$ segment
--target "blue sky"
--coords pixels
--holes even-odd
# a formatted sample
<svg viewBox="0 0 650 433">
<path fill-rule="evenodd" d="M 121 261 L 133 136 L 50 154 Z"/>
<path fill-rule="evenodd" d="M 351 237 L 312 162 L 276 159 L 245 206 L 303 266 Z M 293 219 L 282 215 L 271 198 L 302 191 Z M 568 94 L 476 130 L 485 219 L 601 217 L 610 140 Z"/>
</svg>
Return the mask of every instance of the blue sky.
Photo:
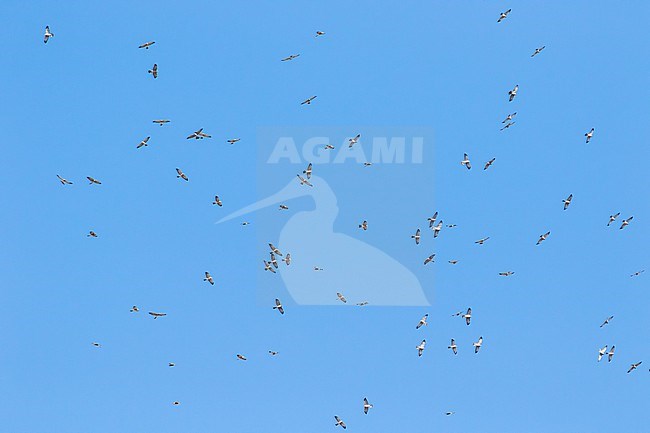
<svg viewBox="0 0 650 433">
<path fill-rule="evenodd" d="M 17 2 L 4 2 L 0 66 L 3 212 L 0 217 L 0 340 L 2 347 L 0 386 L 0 432 L 282 432 L 335 431 L 334 414 L 344 418 L 350 431 L 540 432 L 643 431 L 650 420 L 647 403 L 650 325 L 647 312 L 649 274 L 628 276 L 648 266 L 650 204 L 647 200 L 648 74 L 647 19 L 650 5 L 637 0 L 617 7 L 601 2 L 408 2 L 245 2 Z M 257 199 L 257 187 L 266 182 L 256 160 L 269 149 L 258 132 L 265 127 L 349 127 L 350 133 L 385 126 L 431 128 L 434 137 L 412 183 L 390 182 L 409 168 L 375 165 L 363 177 L 361 167 L 323 167 L 323 174 L 336 188 L 340 211 L 334 229 L 391 253 L 413 269 L 430 298 L 432 306 L 407 308 L 295 305 L 278 280 L 260 278 L 259 229 L 261 218 L 283 218 L 274 208 L 245 217 L 252 225 L 214 222 Z M 435 211 L 455 227 L 415 248 L 409 235 Z M 612 364 L 596 363 L 597 350 L 605 344 L 617 346 Z M 635 217 L 629 228 L 605 227 L 609 214 Z M 188 142 L 184 137 L 202 126 L 214 139 Z M 452 314 L 471 305 L 475 314 L 471 327 Z M 517 110 L 516 125 L 500 133 L 501 119 Z M 275 296 L 283 299 L 287 313 L 281 317 L 270 307 Z M 465 151 L 471 156 L 474 168 L 467 172 L 459 163 Z M 368 416 L 361 412 L 364 395 L 376 406 Z M 57 35 L 45 45 L 41 40 L 45 24 Z M 460 346 L 456 357 L 445 348 L 453 336 Z M 414 348 L 424 337 L 429 344 L 421 359 Z M 414 325 L 425 312 L 431 324 L 417 331 Z M 216 277 L 214 288 L 201 281 L 207 269 Z M 176 166 L 191 176 L 188 184 L 175 178 Z M 481 334 L 486 341 L 476 356 L 471 345 Z M 423 270 L 421 262 L 432 251 L 437 262 Z M 517 100 L 508 104 L 507 91 L 519 85 Z M 563 213 L 561 199 L 574 194 L 571 208 Z M 145 312 L 166 311 L 169 316 L 154 321 Z M 158 80 L 145 73 L 155 61 L 159 66 Z M 150 121 L 167 117 L 173 122 L 160 129 Z M 148 52 L 136 47 L 149 39 L 157 42 Z M 543 245 L 534 246 L 539 234 L 553 232 Z M 150 147 L 136 150 L 137 143 L 150 134 Z M 643 360 L 640 370 L 627 375 L 628 365 Z M 309 108 L 298 103 L 311 95 L 319 96 Z M 597 128 L 590 145 L 584 143 L 584 132 Z M 504 22 L 496 24 L 500 11 L 514 9 Z M 305 198 L 289 203 L 297 209 L 310 206 Z M 211 206 L 214 194 L 222 196 L 224 208 Z M 367 218 L 370 229 L 361 234 L 356 224 Z M 278 60 L 296 52 L 302 56 L 286 64 Z M 616 317 L 606 328 L 597 327 L 608 314 Z M 497 162 L 485 173 L 481 165 L 494 156 Z M 104 184 L 89 186 L 84 176 L 99 178 Z M 547 48 L 532 60 L 529 55 L 541 44 Z M 63 188 L 56 173 L 75 182 Z M 505 280 L 496 274 L 507 269 L 516 273 Z M 235 136 L 243 140 L 232 147 L 224 141 Z M 143 309 L 139 314 L 128 313 L 133 304 Z M 482 248 L 473 241 L 491 236 Z M 268 182 L 284 186 L 285 177 Z M 93 229 L 100 238 L 85 237 Z"/>
</svg>

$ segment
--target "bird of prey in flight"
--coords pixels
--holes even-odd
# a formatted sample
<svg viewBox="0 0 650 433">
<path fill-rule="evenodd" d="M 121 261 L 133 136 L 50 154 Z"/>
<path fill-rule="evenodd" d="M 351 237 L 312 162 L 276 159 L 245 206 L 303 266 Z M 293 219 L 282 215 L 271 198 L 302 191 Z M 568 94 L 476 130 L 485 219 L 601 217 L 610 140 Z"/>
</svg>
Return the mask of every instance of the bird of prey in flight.
<svg viewBox="0 0 650 433">
<path fill-rule="evenodd" d="M 541 46 L 543 47 L 536 48 L 534 52 L 531 56 L 531 58 L 534 57 L 542 52 L 545 48 L 545 46 Z"/>
<path fill-rule="evenodd" d="M 512 102 L 515 98 L 517 94 L 519 88 L 518 83 L 513 89 L 508 92 L 509 96 L 509 102 Z"/>
<path fill-rule="evenodd" d="M 473 343 L 473 345 L 475 349 L 475 353 L 478 353 L 482 345 L 483 341 L 483 337 L 481 336 L 478 340 L 477 342 Z"/>
<path fill-rule="evenodd" d="M 291 55 L 285 58 L 281 59 L 282 62 L 290 61 L 300 56 L 300 54 L 294 54 L 296 55 Z"/>
<path fill-rule="evenodd" d="M 470 161 L 467 153 L 464 153 L 464 155 L 463 159 L 460 163 L 465 166 L 468 170 L 471 169 L 471 163 Z"/>
<path fill-rule="evenodd" d="M 549 231 L 541 235 L 540 236 L 536 244 L 537 245 L 541 244 L 541 243 L 547 239 L 551 232 Z"/>
<path fill-rule="evenodd" d="M 182 172 L 183 171 L 178 168 L 176 168 L 177 176 L 177 178 L 180 178 L 186 181 L 189 181 L 189 179 L 186 175 L 186 174 Z"/>
<path fill-rule="evenodd" d="M 211 138 L 211 135 L 207 134 L 203 132 L 203 128 L 201 128 L 198 130 L 193 132 L 193 133 L 186 137 L 188 139 L 198 139 Z"/>
<path fill-rule="evenodd" d="M 506 19 L 508 15 L 511 11 L 511 9 L 509 9 L 506 11 L 501 13 L 497 22 L 499 23 Z"/>
<path fill-rule="evenodd" d="M 418 329 L 423 326 L 427 326 L 428 325 L 427 321 L 428 317 L 428 314 L 425 314 L 420 320 L 416 326 L 416 329 Z"/>
<path fill-rule="evenodd" d="M 283 315 L 284 314 L 284 310 L 280 300 L 277 297 L 275 300 L 275 306 L 273 306 L 273 309 L 275 309 Z"/>
<path fill-rule="evenodd" d="M 152 74 L 152 75 L 154 79 L 157 78 L 158 74 L 158 68 L 157 64 L 154 64 L 152 68 L 148 70 L 148 73 Z"/>
<path fill-rule="evenodd" d="M 148 146 L 148 142 L 150 138 L 150 136 L 148 136 L 140 142 L 137 146 L 137 150 L 138 149 L 144 146 Z"/>
<path fill-rule="evenodd" d="M 62 185 L 69 185 L 74 184 L 70 181 L 69 181 L 66 179 L 57 174 L 57 177 Z"/>
<path fill-rule="evenodd" d="M 50 38 L 55 36 L 54 33 L 51 32 L 49 26 L 46 26 L 44 36 L 44 43 L 47 43 L 49 39 Z"/>
</svg>

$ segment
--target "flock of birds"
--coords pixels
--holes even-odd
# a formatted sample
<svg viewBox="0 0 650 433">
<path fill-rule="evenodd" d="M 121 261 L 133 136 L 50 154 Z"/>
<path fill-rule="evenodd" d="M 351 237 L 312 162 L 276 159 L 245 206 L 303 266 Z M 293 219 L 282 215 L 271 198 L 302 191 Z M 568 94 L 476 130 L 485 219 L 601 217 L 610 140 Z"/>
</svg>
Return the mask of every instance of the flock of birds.
<svg viewBox="0 0 650 433">
<path fill-rule="evenodd" d="M 281 261 L 288 267 L 291 263 L 291 253 L 284 254 L 273 244 L 269 243 L 269 258 L 263 260 L 264 270 L 273 273 L 279 268 L 278 257 L 282 257 Z M 434 238 L 438 237 L 444 227 L 453 228 L 454 224 L 444 225 L 437 212 L 427 219 Z M 616 345 L 606 345 L 597 351 L 597 361 L 600 362 L 605 356 L 608 363 L 613 361 Z M 302 173 L 296 175 L 301 186 L 313 187 L 311 181 L 313 167 L 310 162 Z M 467 326 L 470 326 L 472 319 L 472 307 L 451 315 L 464 319 Z M 213 138 L 201 128 L 188 135 L 187 139 L 199 140 Z M 517 111 L 504 117 L 502 131 L 514 125 Z M 483 346 L 483 336 L 479 336 L 471 345 L 477 355 Z M 272 308 L 282 315 L 286 313 L 280 298 L 276 298 Z M 427 342 L 425 338 L 415 347 L 418 357 L 423 356 Z M 515 85 L 508 93 L 508 99 L 511 103 L 516 99 L 520 85 Z M 469 171 L 472 167 L 469 156 L 466 152 L 459 163 Z M 416 324 L 416 331 L 427 326 L 429 314 L 425 314 Z M 448 348 L 454 355 L 458 354 L 459 348 L 455 339 L 451 338 Z M 362 403 L 363 414 L 368 414 L 373 406 L 366 397 Z M 564 211 L 568 210 L 572 202 L 573 194 L 569 194 L 562 202 Z M 56 35 L 46 25 L 44 35 L 44 44 Z M 419 227 L 411 237 L 416 245 L 420 244 L 422 233 Z M 548 239 L 551 234 L 550 230 L 540 235 L 536 243 L 538 246 Z M 216 282 L 210 272 L 206 271 L 203 280 L 213 286 Z M 158 76 L 158 66 L 156 63 L 147 71 L 155 80 Z M 177 178 L 189 182 L 189 178 L 180 168 L 176 168 Z M 633 215 L 621 221 L 620 230 L 626 228 L 633 221 Z M 151 137 L 147 136 L 137 144 L 136 149 L 147 147 Z M 607 224 L 608 227 L 618 219 L 622 213 L 618 212 L 609 216 Z M 512 9 L 508 9 L 500 14 L 497 22 L 500 23 L 507 19 Z M 359 142 L 361 133 L 347 140 L 350 148 Z M 335 414 L 335 425 L 347 429 L 346 422 Z M 87 175 L 88 185 L 103 185 L 100 180 Z M 587 144 L 593 139 L 595 129 L 591 128 L 584 136 Z M 636 361 L 629 366 L 627 373 L 631 373 L 641 365 L 643 361 Z M 299 105 L 311 105 L 318 96 L 314 95 L 302 101 Z M 57 178 L 62 185 L 72 185 L 73 182 L 57 174 Z M 137 48 L 148 50 L 154 45 L 156 41 L 148 41 Z M 293 54 L 281 59 L 282 63 L 297 59 L 301 54 Z M 156 319 L 166 316 L 166 313 L 150 311 L 149 315 Z M 424 265 L 435 262 L 435 253 L 424 258 Z M 367 220 L 363 220 L 357 227 L 364 231 L 368 230 L 369 225 Z M 171 121 L 168 119 L 154 119 L 153 123 L 163 126 Z M 600 328 L 610 324 L 615 316 L 609 316 L 601 323 Z M 485 171 L 494 164 L 496 158 L 492 158 L 483 165 Z M 481 246 L 490 239 L 489 235 L 474 242 Z M 337 298 L 343 303 L 348 303 L 342 292 L 336 292 Z M 539 55 L 546 47 L 542 46 L 535 49 L 531 57 Z M 217 194 L 212 204 L 222 207 L 223 203 Z M 514 271 L 499 272 L 499 276 L 508 277 L 513 275 Z M 86 236 L 96 239 L 99 235 L 91 229 Z M 236 354 L 236 360 L 247 361 L 247 357 L 242 354 Z M 226 141 L 232 145 L 241 140 L 234 138 Z M 140 311 L 136 305 L 129 310 L 132 314 Z M 641 270 L 631 275 L 632 278 L 641 275 L 645 270 Z M 269 355 L 274 356 L 278 355 L 278 351 L 268 350 Z M 314 37 L 320 37 L 326 34 L 318 30 Z M 288 206 L 281 204 L 279 210 L 289 210 Z M 368 305 L 367 300 L 356 304 L 360 306 Z M 459 260 L 449 260 L 448 263 L 455 265 Z M 446 416 L 454 415 L 455 411 L 447 411 Z M 92 345 L 99 348 L 101 344 L 93 341 Z M 335 149 L 329 143 L 325 149 Z M 323 269 L 315 266 L 313 271 L 319 271 Z M 175 363 L 170 362 L 168 367 L 175 367 Z M 178 406 L 180 401 L 174 401 L 173 405 Z"/>
</svg>

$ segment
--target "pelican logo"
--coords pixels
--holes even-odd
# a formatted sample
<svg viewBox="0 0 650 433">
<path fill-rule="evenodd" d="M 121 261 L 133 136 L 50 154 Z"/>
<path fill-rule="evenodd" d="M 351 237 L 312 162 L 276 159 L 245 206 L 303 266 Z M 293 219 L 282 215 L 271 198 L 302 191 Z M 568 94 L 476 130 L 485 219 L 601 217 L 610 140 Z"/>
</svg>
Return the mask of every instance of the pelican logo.
<svg viewBox="0 0 650 433">
<path fill-rule="evenodd" d="M 432 141 L 430 132 L 419 128 L 401 128 L 397 130 L 362 128 L 273 128 L 261 130 L 258 135 L 259 151 L 257 157 L 258 198 L 253 198 L 249 205 L 222 218 L 220 224 L 253 213 L 257 215 L 252 226 L 256 231 L 257 254 L 256 269 L 260 290 L 268 290 L 269 285 L 281 285 L 297 305 L 338 305 L 417 306 L 430 305 L 433 266 L 422 268 L 422 260 L 433 252 L 423 247 L 433 248 L 433 234 L 423 237 L 422 245 L 415 245 L 410 235 L 420 226 L 424 226 L 432 206 L 432 170 L 424 156 Z M 286 307 L 288 296 L 279 294 Z M 417 194 L 409 193 L 414 187 L 420 190 Z"/>
</svg>

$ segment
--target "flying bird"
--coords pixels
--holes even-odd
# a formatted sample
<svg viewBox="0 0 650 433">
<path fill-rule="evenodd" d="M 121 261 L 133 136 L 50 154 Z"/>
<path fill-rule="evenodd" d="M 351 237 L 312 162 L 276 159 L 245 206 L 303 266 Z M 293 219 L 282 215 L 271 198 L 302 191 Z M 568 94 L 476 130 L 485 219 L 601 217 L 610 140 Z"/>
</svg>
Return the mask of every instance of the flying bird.
<svg viewBox="0 0 650 433">
<path fill-rule="evenodd" d="M 373 405 L 369 403 L 368 399 L 364 397 L 363 402 L 363 408 L 364 414 L 368 414 L 369 409 L 373 408 Z"/>
<path fill-rule="evenodd" d="M 645 270 L 641 270 L 639 271 L 638 271 L 630 275 L 630 277 L 634 277 L 639 276 L 644 272 L 645 272 Z"/>
<path fill-rule="evenodd" d="M 343 293 L 337 292 L 336 294 L 338 299 L 342 302 L 344 303 L 348 303 L 347 302 L 346 298 L 341 294 Z"/>
<path fill-rule="evenodd" d="M 271 243 L 268 244 L 271 251 L 272 252 L 277 255 L 279 256 L 283 256 L 283 255 L 278 248 L 277 248 Z"/>
<path fill-rule="evenodd" d="M 176 406 L 180 405 L 180 402 L 179 401 L 175 401 L 172 403 L 175 407 Z"/>
<path fill-rule="evenodd" d="M 427 321 L 428 317 L 428 314 L 425 314 L 420 320 L 416 326 L 416 329 L 418 329 L 423 326 L 427 326 L 428 325 Z"/>
<path fill-rule="evenodd" d="M 485 238 L 480 239 L 474 242 L 477 244 L 482 245 L 486 242 L 486 241 L 490 239 L 489 237 L 485 237 Z"/>
<path fill-rule="evenodd" d="M 452 338 L 449 347 L 448 345 L 448 349 L 451 349 L 455 356 L 457 353 L 457 346 L 455 341 L 456 340 Z"/>
<path fill-rule="evenodd" d="M 639 362 L 631 364 L 631 365 L 627 372 L 628 374 L 639 367 L 642 363 L 642 361 L 639 361 Z"/>
<path fill-rule="evenodd" d="M 152 123 L 155 123 L 159 125 L 159 126 L 163 126 L 165 124 L 170 122 L 170 120 L 166 119 L 155 119 L 157 120 L 153 120 Z"/>
<path fill-rule="evenodd" d="M 50 37 L 54 37 L 55 36 L 54 33 L 51 32 L 49 26 L 46 26 L 44 36 L 44 43 L 47 43 Z"/>
<path fill-rule="evenodd" d="M 484 167 L 484 170 L 486 170 L 495 162 L 496 158 L 493 158 L 487 162 Z"/>
<path fill-rule="evenodd" d="M 536 244 L 537 245 L 538 245 L 547 239 L 547 238 L 550 234 L 550 231 L 547 232 L 541 235 L 540 236 Z"/>
<path fill-rule="evenodd" d="M 148 50 L 151 45 L 155 44 L 155 41 L 150 41 L 140 45 L 138 48 L 141 49 L 143 48 Z"/>
<path fill-rule="evenodd" d="M 189 181 L 188 177 L 178 168 L 176 168 L 177 176 L 177 178 L 180 178 L 186 181 Z"/>
<path fill-rule="evenodd" d="M 359 134 L 358 133 L 355 137 L 351 138 L 348 140 L 349 144 L 349 148 L 353 147 L 359 140 L 361 135 Z"/>
<path fill-rule="evenodd" d="M 280 204 L 279 206 L 279 210 L 288 210 L 289 208 L 289 207 L 283 204 Z"/>
<path fill-rule="evenodd" d="M 149 312 L 148 314 L 154 317 L 154 320 L 160 317 L 163 317 L 167 315 L 167 313 L 153 312 Z"/>
<path fill-rule="evenodd" d="M 434 259 L 436 254 L 432 254 L 425 259 L 423 264 L 426 265 L 429 263 L 434 262 Z"/>
<path fill-rule="evenodd" d="M 368 301 L 363 301 L 356 304 L 358 306 L 365 306 L 369 304 Z"/>
<path fill-rule="evenodd" d="M 279 352 L 270 350 L 268 351 L 269 355 L 274 356 L 278 355 Z"/>
<path fill-rule="evenodd" d="M 453 265 L 457 264 L 458 262 L 458 260 L 450 260 L 447 262 Z"/>
<path fill-rule="evenodd" d="M 438 212 L 436 211 L 433 215 L 432 217 L 427 218 L 427 219 L 429 223 L 429 227 L 432 228 L 436 222 L 438 216 Z"/>
<path fill-rule="evenodd" d="M 275 300 L 275 306 L 273 306 L 273 309 L 277 309 L 280 314 L 284 315 L 284 310 L 282 305 L 279 299 L 277 297 Z"/>
<path fill-rule="evenodd" d="M 432 228 L 434 236 L 434 238 L 437 238 L 443 226 L 443 222 L 444 221 L 440 220 L 437 225 L 433 226 Z"/>
<path fill-rule="evenodd" d="M 144 146 L 148 146 L 148 144 L 147 144 L 150 138 L 150 136 L 148 136 L 140 142 L 137 146 L 137 150 L 138 149 Z"/>
<path fill-rule="evenodd" d="M 290 61 L 300 56 L 300 54 L 294 54 L 296 55 L 291 55 L 280 60 L 283 62 Z"/>
<path fill-rule="evenodd" d="M 315 37 L 317 37 L 321 36 L 325 34 L 325 32 L 321 31 L 317 31 Z"/>
<path fill-rule="evenodd" d="M 468 155 L 465 153 L 464 152 L 464 157 L 462 161 L 461 162 L 460 161 L 461 165 L 467 166 L 466 167 L 468 170 L 471 169 L 471 164 Z"/>
<path fill-rule="evenodd" d="M 531 58 L 534 57 L 542 52 L 545 48 L 545 46 L 541 46 L 543 47 L 536 48 L 534 52 L 531 56 Z"/>
<path fill-rule="evenodd" d="M 474 349 L 475 349 L 475 353 L 478 353 L 482 345 L 483 341 L 483 337 L 481 336 L 478 340 L 477 342 L 473 343 Z"/>
<path fill-rule="evenodd" d="M 134 305 L 130 310 L 130 312 L 139 312 L 139 308 L 138 307 Z"/>
<path fill-rule="evenodd" d="M 198 130 L 193 132 L 193 133 L 186 137 L 186 139 L 197 139 L 212 138 L 211 135 L 207 134 L 203 132 L 203 128 L 201 128 Z"/>
<path fill-rule="evenodd" d="M 615 346 L 612 346 L 608 353 L 607 352 L 608 358 L 608 362 L 611 362 L 614 355 L 615 350 Z"/>
<path fill-rule="evenodd" d="M 505 19 L 506 19 L 508 15 L 511 11 L 511 9 L 509 9 L 506 11 L 501 13 L 497 22 L 499 23 Z"/>
<path fill-rule="evenodd" d="M 600 328 L 604 327 L 604 326 L 609 324 L 612 319 L 613 321 L 614 316 L 610 316 L 606 318 L 600 326 Z"/>
<path fill-rule="evenodd" d="M 88 176 L 86 178 L 88 179 L 90 183 L 89 183 L 90 185 L 95 184 L 102 184 L 102 182 L 92 177 Z"/>
<path fill-rule="evenodd" d="M 444 414 L 447 416 L 450 416 L 456 413 L 453 411 L 448 411 Z"/>
<path fill-rule="evenodd" d="M 301 103 L 300 105 L 306 105 L 304 104 L 311 105 L 311 102 L 318 96 L 313 96 L 309 98 L 308 98 L 302 102 Z"/>
<path fill-rule="evenodd" d="M 212 284 L 210 285 L 214 285 L 214 280 L 210 273 L 206 271 L 204 274 L 205 274 L 205 278 L 202 280 Z"/>
<path fill-rule="evenodd" d="M 421 357 L 425 348 L 426 344 L 426 340 L 423 339 L 421 343 L 417 346 L 416 345 L 416 349 L 418 350 L 418 357 Z"/>
<path fill-rule="evenodd" d="M 571 203 L 573 196 L 571 193 L 567 198 L 563 200 L 564 206 L 564 210 L 568 210 L 567 209 Z"/>
<path fill-rule="evenodd" d="M 271 263 L 266 261 L 267 260 L 263 260 L 264 266 L 265 266 L 264 270 L 266 271 L 270 271 L 270 272 L 275 274 L 276 272 Z"/>
<path fill-rule="evenodd" d="M 470 308 L 468 308 L 465 314 L 461 314 L 461 317 L 465 319 L 467 325 L 469 326 L 471 322 L 472 314 L 472 309 Z"/>
<path fill-rule="evenodd" d="M 509 102 L 512 102 L 516 96 L 519 88 L 518 83 L 513 89 L 508 92 L 509 96 Z"/>
<path fill-rule="evenodd" d="M 503 276 L 507 277 L 512 275 L 515 273 L 512 271 L 508 271 L 506 272 L 501 272 L 500 271 L 499 276 Z"/>
<path fill-rule="evenodd" d="M 227 142 L 228 143 L 231 145 L 232 145 L 240 141 L 242 139 L 238 138 L 233 138 L 235 139 L 228 139 Z"/>
<path fill-rule="evenodd" d="M 608 347 L 606 344 L 603 348 L 599 349 L 598 354 L 598 359 L 597 357 L 598 362 L 600 362 L 602 358 L 607 353 L 607 349 Z"/>
<path fill-rule="evenodd" d="M 517 112 L 515 112 L 510 114 L 500 123 L 505 124 L 507 122 L 511 121 L 517 114 Z"/>
<path fill-rule="evenodd" d="M 613 222 L 620 216 L 620 212 L 619 212 L 614 215 L 610 215 L 608 224 L 606 225 L 609 226 Z"/>
<path fill-rule="evenodd" d="M 367 222 L 365 219 L 361 224 L 358 225 L 359 228 L 365 231 L 366 231 L 368 227 Z"/>
<path fill-rule="evenodd" d="M 158 68 L 157 64 L 154 64 L 152 68 L 148 70 L 148 73 L 152 74 L 152 75 L 154 79 L 157 78 L 158 74 Z"/>
<path fill-rule="evenodd" d="M 345 423 L 337 416 L 334 416 L 336 422 L 335 426 L 339 426 L 345 429 L 347 428 Z"/>
<path fill-rule="evenodd" d="M 310 179 L 312 174 L 312 163 L 309 163 L 306 169 L 304 171 L 303 169 L 303 174 L 305 174 L 307 179 Z"/>
<path fill-rule="evenodd" d="M 91 229 L 87 235 L 87 237 L 91 237 L 96 238 L 99 236 L 93 231 Z"/>
<path fill-rule="evenodd" d="M 171 362 L 169 362 L 168 365 L 168 367 L 175 367 L 175 363 Z"/>
<path fill-rule="evenodd" d="M 273 252 L 270 252 L 270 262 L 273 266 L 274 268 L 278 269 L 278 263 L 275 256 Z"/>
<path fill-rule="evenodd" d="M 217 194 L 216 196 L 215 194 L 215 198 L 213 202 L 213 205 L 219 205 L 217 206 L 222 207 L 222 202 Z"/>
<path fill-rule="evenodd" d="M 299 178 L 300 185 L 306 185 L 312 187 L 313 187 L 313 184 L 312 184 L 306 179 L 299 175 L 296 176 Z"/>
<path fill-rule="evenodd" d="M 101 344 L 96 342 L 93 342 L 92 345 L 96 347 L 101 347 Z"/>
<path fill-rule="evenodd" d="M 622 229 L 629 225 L 632 220 L 633 220 L 633 216 L 632 216 L 627 219 L 624 219 L 622 222 L 622 224 L 619 229 Z"/>
<path fill-rule="evenodd" d="M 245 361 L 247 361 L 247 359 L 244 355 L 238 354 L 236 356 L 238 360 Z"/>
<path fill-rule="evenodd" d="M 291 261 L 291 257 L 290 253 L 287 253 L 285 257 L 282 259 L 288 267 L 290 265 Z"/>
<path fill-rule="evenodd" d="M 69 185 L 73 184 L 73 183 L 64 178 L 57 174 L 58 175 L 56 175 L 62 185 Z"/>
<path fill-rule="evenodd" d="M 512 121 L 514 122 L 509 122 L 506 124 L 501 128 L 499 129 L 502 131 L 509 128 L 517 122 Z"/>
<path fill-rule="evenodd" d="M 419 228 L 415 231 L 417 232 L 413 235 L 411 235 L 411 238 L 415 240 L 416 245 L 419 245 L 420 241 L 420 234 L 421 232 Z"/>
<path fill-rule="evenodd" d="M 588 132 L 584 134 L 586 138 L 586 143 L 588 144 L 592 138 L 594 134 L 594 128 L 590 128 L 592 129 Z"/>
</svg>

